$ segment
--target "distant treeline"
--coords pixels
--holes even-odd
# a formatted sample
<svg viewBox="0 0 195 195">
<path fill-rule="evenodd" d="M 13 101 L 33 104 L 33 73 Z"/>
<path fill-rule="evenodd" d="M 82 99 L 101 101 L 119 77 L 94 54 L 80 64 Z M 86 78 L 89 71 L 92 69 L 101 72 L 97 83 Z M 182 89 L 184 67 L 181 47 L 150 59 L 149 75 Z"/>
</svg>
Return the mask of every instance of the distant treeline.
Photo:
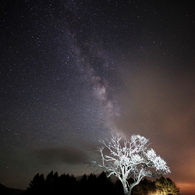
<svg viewBox="0 0 195 195">
<path fill-rule="evenodd" d="M 121 182 L 117 179 L 114 183 L 109 177 L 108 179 L 105 172 L 103 172 L 98 176 L 91 173 L 88 177 L 85 173 L 80 180 L 73 175 L 63 174 L 59 176 L 57 172 L 54 174 L 52 170 L 45 178 L 43 174 L 36 174 L 33 179 L 30 183 L 28 189 L 23 193 L 26 195 L 44 194 L 47 195 L 76 195 L 80 194 L 87 195 L 124 195 L 123 190 Z M 134 187 L 132 194 L 135 195 L 146 195 L 153 194 L 158 192 L 159 195 L 169 195 L 167 194 L 177 195 L 179 194 L 179 190 L 171 179 L 162 177 L 153 181 L 146 179 L 146 178 L 141 181 L 140 184 Z M 131 179 L 128 181 L 131 182 Z"/>
</svg>

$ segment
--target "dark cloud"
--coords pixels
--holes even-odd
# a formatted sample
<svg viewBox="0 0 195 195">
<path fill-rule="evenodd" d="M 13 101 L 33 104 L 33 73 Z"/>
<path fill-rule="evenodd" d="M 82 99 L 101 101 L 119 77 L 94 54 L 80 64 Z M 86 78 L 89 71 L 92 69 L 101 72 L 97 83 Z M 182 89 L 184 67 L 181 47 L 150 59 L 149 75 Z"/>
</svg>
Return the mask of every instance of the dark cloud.
<svg viewBox="0 0 195 195">
<path fill-rule="evenodd" d="M 47 148 L 45 148 L 37 150 L 36 151 L 38 157 L 43 163 L 48 164 L 58 163 L 75 164 L 79 164 L 84 162 L 88 159 L 88 155 L 84 152 L 81 150 L 77 148 L 66 146 L 65 147 Z"/>
</svg>

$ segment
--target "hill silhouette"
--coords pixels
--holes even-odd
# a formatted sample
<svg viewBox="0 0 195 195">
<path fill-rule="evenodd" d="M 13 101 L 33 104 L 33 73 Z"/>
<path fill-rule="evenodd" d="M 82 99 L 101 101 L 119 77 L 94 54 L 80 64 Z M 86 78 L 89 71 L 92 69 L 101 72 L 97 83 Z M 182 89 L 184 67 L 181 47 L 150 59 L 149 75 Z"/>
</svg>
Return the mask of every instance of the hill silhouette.
<svg viewBox="0 0 195 195">
<path fill-rule="evenodd" d="M 19 195 L 23 194 L 24 190 L 17 189 L 5 187 L 4 185 L 0 183 L 0 194 L 3 195 Z"/>
</svg>

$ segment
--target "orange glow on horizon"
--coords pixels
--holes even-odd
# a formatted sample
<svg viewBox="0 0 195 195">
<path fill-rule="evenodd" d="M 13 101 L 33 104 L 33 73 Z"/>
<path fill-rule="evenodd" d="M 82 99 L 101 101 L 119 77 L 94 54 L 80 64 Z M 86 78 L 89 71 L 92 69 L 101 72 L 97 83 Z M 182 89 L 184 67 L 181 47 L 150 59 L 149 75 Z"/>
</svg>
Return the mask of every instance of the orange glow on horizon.
<svg viewBox="0 0 195 195">
<path fill-rule="evenodd" d="M 195 183 L 188 183 L 178 182 L 175 184 L 179 187 L 180 191 L 180 194 L 186 194 L 184 193 L 195 195 Z"/>
</svg>

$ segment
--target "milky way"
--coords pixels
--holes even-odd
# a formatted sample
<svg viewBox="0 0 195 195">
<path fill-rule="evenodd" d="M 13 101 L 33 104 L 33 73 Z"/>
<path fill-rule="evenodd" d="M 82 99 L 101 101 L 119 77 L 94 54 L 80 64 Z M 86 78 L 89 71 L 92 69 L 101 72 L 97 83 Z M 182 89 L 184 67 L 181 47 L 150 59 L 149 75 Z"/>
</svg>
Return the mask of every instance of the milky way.
<svg viewBox="0 0 195 195">
<path fill-rule="evenodd" d="M 26 188 L 29 182 L 37 172 L 47 174 L 52 170 L 64 173 L 79 175 L 94 171 L 87 167 L 86 162 L 96 159 L 98 155 L 95 150 L 99 145 L 99 139 L 109 138 L 112 132 L 121 133 L 127 137 L 133 134 L 140 134 L 150 139 L 152 146 L 165 160 L 170 168 L 172 173 L 168 176 L 182 188 L 182 193 L 192 193 L 194 189 L 195 174 L 193 170 L 194 154 L 195 103 L 194 99 L 195 93 L 194 59 L 195 28 L 194 7 L 190 1 L 146 1 L 142 0 L 128 1 L 52 0 L 45 1 L 31 0 L 24 0 L 6 1 L 2 0 L 0 4 L 1 28 L 1 45 L 0 60 L 1 64 L 0 113 L 1 130 L 0 137 L 0 182 L 9 187 Z"/>
</svg>

